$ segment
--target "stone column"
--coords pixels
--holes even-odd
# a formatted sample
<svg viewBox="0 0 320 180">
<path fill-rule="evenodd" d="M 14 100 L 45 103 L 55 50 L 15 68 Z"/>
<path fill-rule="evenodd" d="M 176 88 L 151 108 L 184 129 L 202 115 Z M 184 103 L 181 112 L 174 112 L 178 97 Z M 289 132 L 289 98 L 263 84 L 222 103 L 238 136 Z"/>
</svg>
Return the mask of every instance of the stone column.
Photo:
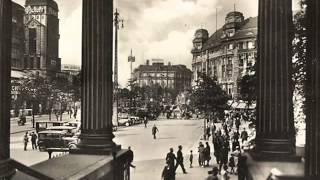
<svg viewBox="0 0 320 180">
<path fill-rule="evenodd" d="M 266 159 L 270 157 L 275 160 L 281 160 L 278 158 L 286 158 L 295 154 L 295 133 L 293 117 L 293 109 L 292 96 L 293 92 L 292 83 L 292 57 L 291 52 L 292 32 L 293 28 L 292 19 L 291 0 L 259 0 L 258 35 L 258 56 L 256 73 L 257 75 L 257 117 L 256 124 L 257 128 L 256 145 L 256 149 L 257 157 L 264 157 L 261 159 Z"/>
<path fill-rule="evenodd" d="M 307 14 L 306 18 L 307 22 L 307 78 L 306 91 L 307 97 L 306 130 L 306 135 L 305 158 L 306 159 L 305 166 L 305 175 L 312 178 L 309 179 L 320 179 L 320 43 L 319 45 L 320 39 L 320 2 L 317 0 L 307 0 Z"/>
<path fill-rule="evenodd" d="M 82 84 L 81 123 L 81 128 L 80 143 L 74 153 L 97 154 L 109 154 L 120 149 L 113 141 L 114 136 L 112 131 L 112 109 L 113 93 L 112 70 L 113 19 L 113 0 L 83 0 L 83 18 L 82 41 L 82 71 L 83 75 Z"/>
<path fill-rule="evenodd" d="M 0 125 L 0 179 L 7 178 L 12 175 L 15 171 L 10 164 L 10 103 L 10 91 L 11 93 L 10 84 L 11 57 L 11 0 L 0 0 L 0 65 Z"/>
</svg>

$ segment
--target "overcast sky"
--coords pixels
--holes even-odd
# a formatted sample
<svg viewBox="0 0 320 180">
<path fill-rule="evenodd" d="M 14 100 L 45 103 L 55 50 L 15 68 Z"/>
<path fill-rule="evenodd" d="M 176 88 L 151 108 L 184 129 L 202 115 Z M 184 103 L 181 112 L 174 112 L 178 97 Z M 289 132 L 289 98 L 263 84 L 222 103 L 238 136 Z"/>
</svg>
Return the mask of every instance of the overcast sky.
<svg viewBox="0 0 320 180">
<path fill-rule="evenodd" d="M 217 24 L 219 29 L 223 25 L 226 14 L 234 9 L 234 4 L 237 11 L 243 12 L 245 18 L 258 16 L 258 0 L 133 0 L 115 0 L 114 6 L 118 8 L 121 16 L 124 20 L 124 29 L 119 30 L 119 82 L 122 87 L 127 86 L 127 81 L 130 76 L 130 64 L 126 61 L 132 47 L 133 55 L 137 57 L 134 67 L 144 63 L 146 59 L 159 58 L 164 59 L 166 64 L 169 60 L 173 64 L 184 64 L 191 69 L 192 56 L 190 52 L 192 47 L 192 41 L 195 30 L 202 27 L 209 30 L 210 35 L 215 31 L 216 23 L 216 7 L 218 10 L 217 14 L 218 20 Z M 62 59 L 62 64 L 81 64 L 81 24 L 82 0 L 56 0 L 59 6 L 60 32 L 60 56 Z M 24 5 L 25 0 L 13 0 L 20 4 Z M 296 6 L 295 0 L 293 5 Z"/>
</svg>

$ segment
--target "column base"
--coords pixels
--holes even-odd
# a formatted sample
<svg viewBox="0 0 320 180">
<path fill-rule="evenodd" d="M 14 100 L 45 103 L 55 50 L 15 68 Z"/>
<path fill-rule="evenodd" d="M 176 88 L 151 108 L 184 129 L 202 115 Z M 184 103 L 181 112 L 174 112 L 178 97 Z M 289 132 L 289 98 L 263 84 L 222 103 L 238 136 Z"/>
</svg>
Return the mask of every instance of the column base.
<svg viewBox="0 0 320 180">
<path fill-rule="evenodd" d="M 102 134 L 100 133 L 96 134 L 90 133 L 85 133 L 80 135 L 80 141 L 76 148 L 72 149 L 70 149 L 70 153 L 77 154 L 86 154 L 105 155 L 110 155 L 121 150 L 121 145 L 116 145 L 112 140 L 115 136 L 111 133 Z"/>
<path fill-rule="evenodd" d="M 0 160 L 0 179 L 10 179 L 11 176 L 15 174 L 16 170 L 15 170 L 13 166 L 12 168 L 11 162 L 10 164 L 11 159 L 6 159 L 8 160 Z"/>
<path fill-rule="evenodd" d="M 261 138 L 256 138 L 256 148 L 249 152 L 255 160 L 272 161 L 289 161 L 296 162 L 301 161 L 301 156 L 297 156 L 296 154 L 295 145 L 295 141 L 291 138 L 263 138 L 259 137 Z"/>
</svg>

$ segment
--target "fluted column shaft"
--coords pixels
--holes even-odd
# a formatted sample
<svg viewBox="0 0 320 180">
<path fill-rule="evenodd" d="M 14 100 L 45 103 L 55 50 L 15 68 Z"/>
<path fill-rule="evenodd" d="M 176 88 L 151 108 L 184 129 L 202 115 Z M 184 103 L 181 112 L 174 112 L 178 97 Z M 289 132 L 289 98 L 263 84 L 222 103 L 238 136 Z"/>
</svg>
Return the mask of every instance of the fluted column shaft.
<svg viewBox="0 0 320 180">
<path fill-rule="evenodd" d="M 83 18 L 82 41 L 82 70 L 83 74 L 82 95 L 81 120 L 82 125 L 80 138 L 81 142 L 78 146 L 81 152 L 94 154 L 114 151 L 114 148 L 117 147 L 112 140 L 114 137 L 112 130 L 112 103 L 113 99 L 112 68 L 112 55 L 113 33 L 113 0 L 83 0 Z"/>
<path fill-rule="evenodd" d="M 11 52 L 11 16 L 12 18 L 11 11 L 11 0 L 0 0 L 0 179 L 8 177 L 14 173 L 14 169 L 9 165 L 10 157 L 10 98 L 11 100 L 10 93 L 10 86 Z"/>
<path fill-rule="evenodd" d="M 276 155 L 285 156 L 295 154 L 295 142 L 293 114 L 292 91 L 292 57 L 291 53 L 292 31 L 293 27 L 292 20 L 291 0 L 259 0 L 258 36 L 258 47 L 257 74 L 257 126 L 256 149 L 258 153 L 272 156 Z"/>
<path fill-rule="evenodd" d="M 307 100 L 306 127 L 306 139 L 305 160 L 306 158 L 305 167 L 305 175 L 313 178 L 314 179 L 320 179 L 320 4 L 319 0 L 307 0 L 307 18 L 306 16 L 307 24 L 307 71 L 306 96 Z"/>
</svg>

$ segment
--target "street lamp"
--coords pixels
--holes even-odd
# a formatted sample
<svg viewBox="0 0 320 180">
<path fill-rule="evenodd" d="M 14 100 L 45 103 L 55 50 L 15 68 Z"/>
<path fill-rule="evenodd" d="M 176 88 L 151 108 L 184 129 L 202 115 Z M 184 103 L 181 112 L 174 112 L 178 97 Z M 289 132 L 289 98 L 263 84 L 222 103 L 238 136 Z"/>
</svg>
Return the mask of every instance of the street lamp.
<svg viewBox="0 0 320 180">
<path fill-rule="evenodd" d="M 114 13 L 115 19 L 114 17 L 115 33 L 115 45 L 114 62 L 114 97 L 116 109 L 116 114 L 115 112 L 117 123 L 118 125 L 118 94 L 117 96 L 118 90 L 118 29 L 120 29 L 120 22 L 121 24 L 121 28 L 124 28 L 123 22 L 124 20 L 119 18 L 119 13 L 116 8 L 116 12 Z"/>
</svg>

